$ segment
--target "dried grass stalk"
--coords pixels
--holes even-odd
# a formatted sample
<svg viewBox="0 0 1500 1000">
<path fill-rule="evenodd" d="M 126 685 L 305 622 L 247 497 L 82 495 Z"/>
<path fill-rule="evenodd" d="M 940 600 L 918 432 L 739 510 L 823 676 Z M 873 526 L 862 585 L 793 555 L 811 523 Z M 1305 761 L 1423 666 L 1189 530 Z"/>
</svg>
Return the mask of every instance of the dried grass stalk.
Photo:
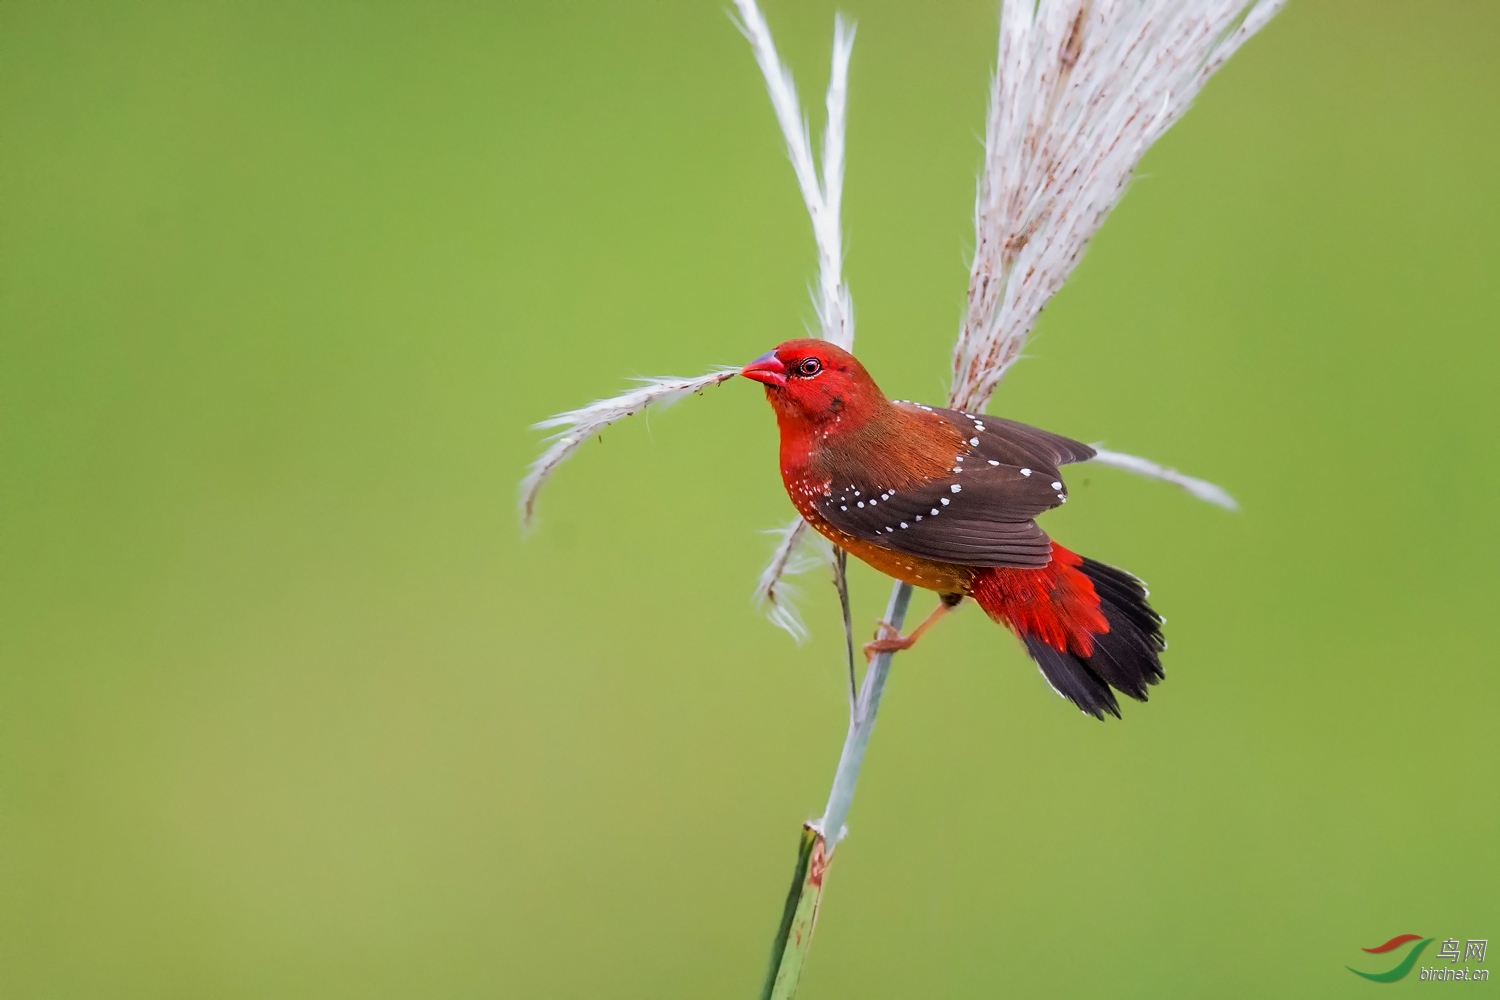
<svg viewBox="0 0 1500 1000">
<path fill-rule="evenodd" d="M 984 163 L 975 204 L 976 235 L 966 314 L 953 352 L 951 406 L 980 412 L 1018 355 L 1041 310 L 1067 279 L 1090 241 L 1121 197 L 1144 152 L 1185 112 L 1211 75 L 1282 7 L 1281 0 L 1003 0 L 998 61 L 989 102 Z"/>
<path fill-rule="evenodd" d="M 1137 456 L 1102 449 L 1095 446 L 1096 454 L 1092 461 L 1126 470 L 1144 476 L 1157 479 L 1177 485 L 1196 498 L 1229 510 L 1239 510 L 1239 504 L 1225 489 L 1211 482 L 1183 474 L 1177 470 Z"/>
<path fill-rule="evenodd" d="M 642 386 L 610 398 L 596 401 L 584 407 L 556 415 L 533 425 L 535 429 L 558 430 L 547 449 L 530 466 L 520 485 L 520 509 L 523 526 L 530 526 L 533 521 L 537 496 L 557 467 L 589 440 L 617 422 L 651 407 L 663 408 L 691 394 L 721 383 L 739 373 L 737 368 L 721 368 L 713 373 L 693 378 L 658 377 L 641 379 Z"/>
<path fill-rule="evenodd" d="M 809 633 L 794 602 L 798 590 L 785 578 L 803 573 L 826 562 L 829 556 L 829 548 L 801 517 L 797 515 L 784 527 L 766 532 L 778 538 L 772 558 L 760 576 L 755 593 L 756 603 L 763 608 L 771 622 L 789 633 L 799 644 L 807 639 Z"/>
<path fill-rule="evenodd" d="M 827 119 L 823 135 L 821 171 L 813 158 L 808 124 L 800 106 L 792 74 L 779 59 L 769 27 L 754 0 L 734 0 L 739 14 L 738 26 L 749 41 L 765 80 L 773 109 L 787 145 L 788 154 L 811 221 L 818 254 L 818 282 L 813 296 L 822 337 L 852 352 L 854 335 L 852 302 L 842 276 L 841 190 L 843 182 L 848 71 L 855 32 L 853 24 L 836 15 L 830 79 L 825 101 Z"/>
</svg>

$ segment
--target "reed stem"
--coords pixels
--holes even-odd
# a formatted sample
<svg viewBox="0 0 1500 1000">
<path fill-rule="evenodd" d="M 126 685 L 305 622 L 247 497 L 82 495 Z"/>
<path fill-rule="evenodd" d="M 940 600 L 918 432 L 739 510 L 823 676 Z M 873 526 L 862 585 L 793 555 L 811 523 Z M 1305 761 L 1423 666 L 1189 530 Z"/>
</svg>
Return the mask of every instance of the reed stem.
<svg viewBox="0 0 1500 1000">
<path fill-rule="evenodd" d="M 828 850 L 830 855 L 845 833 L 845 823 L 851 804 L 869 740 L 872 733 L 890 669 L 893 652 L 882 652 L 874 657 L 867 668 L 856 702 L 823 816 L 812 825 L 829 843 Z M 912 594 L 911 585 L 897 582 L 893 587 L 883 619 L 899 632 L 904 620 Z"/>
<path fill-rule="evenodd" d="M 804 825 L 792 882 L 772 949 L 767 976 L 761 994 L 762 1000 L 788 1000 L 794 996 L 810 946 L 828 867 L 835 847 L 845 836 L 847 817 L 890 671 L 893 652 L 881 652 L 871 660 L 857 694 L 852 696 L 849 725 L 823 816 Z M 884 620 L 900 631 L 912 596 L 912 586 L 897 582 L 891 593 Z M 836 564 L 835 578 L 843 607 L 852 685 L 853 643 L 846 579 L 842 567 Z"/>
</svg>

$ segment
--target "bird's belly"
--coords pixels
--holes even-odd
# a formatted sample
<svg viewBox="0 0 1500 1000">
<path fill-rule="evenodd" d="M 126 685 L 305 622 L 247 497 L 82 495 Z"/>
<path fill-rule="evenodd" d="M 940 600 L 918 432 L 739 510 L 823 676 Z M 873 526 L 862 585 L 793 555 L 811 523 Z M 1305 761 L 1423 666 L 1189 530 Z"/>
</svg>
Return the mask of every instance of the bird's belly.
<svg viewBox="0 0 1500 1000">
<path fill-rule="evenodd" d="M 836 545 L 883 573 L 908 584 L 943 593 L 969 594 L 974 573 L 974 568 L 937 562 L 889 549 L 838 530 L 818 515 L 815 506 L 798 504 L 799 511 L 809 524 Z"/>
</svg>

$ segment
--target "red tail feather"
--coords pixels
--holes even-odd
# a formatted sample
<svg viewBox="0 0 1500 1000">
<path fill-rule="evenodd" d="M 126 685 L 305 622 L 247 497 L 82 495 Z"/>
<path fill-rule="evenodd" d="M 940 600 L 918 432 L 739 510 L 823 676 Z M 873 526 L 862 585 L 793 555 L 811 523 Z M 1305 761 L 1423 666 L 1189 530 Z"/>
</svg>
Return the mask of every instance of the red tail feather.
<svg viewBox="0 0 1500 1000">
<path fill-rule="evenodd" d="M 1147 700 L 1147 687 L 1163 677 L 1158 655 L 1166 646 L 1159 627 L 1163 621 L 1147 603 L 1145 586 L 1131 574 L 1070 552 L 1054 541 L 1051 545 L 1051 563 L 1040 569 L 995 568 L 982 570 L 973 580 L 972 595 L 990 616 L 1016 633 L 1052 688 L 1090 715 L 1120 714 L 1112 688 L 1141 701 Z"/>
<path fill-rule="evenodd" d="M 1092 581 L 1079 568 L 1084 558 L 1051 541 L 1051 563 L 1040 569 L 995 568 L 983 570 L 974 580 L 972 592 L 977 603 L 996 621 L 1010 628 L 1020 636 L 1038 639 L 1060 652 L 1069 652 L 1084 659 L 1093 655 L 1095 636 L 1109 632 L 1110 626 L 1100 608 L 1101 601 Z"/>
</svg>

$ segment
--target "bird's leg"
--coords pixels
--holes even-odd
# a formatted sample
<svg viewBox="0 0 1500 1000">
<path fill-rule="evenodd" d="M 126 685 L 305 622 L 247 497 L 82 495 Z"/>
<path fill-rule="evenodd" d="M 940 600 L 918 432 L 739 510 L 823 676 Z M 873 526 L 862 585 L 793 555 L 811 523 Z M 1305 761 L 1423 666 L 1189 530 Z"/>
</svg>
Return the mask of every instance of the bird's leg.
<svg viewBox="0 0 1500 1000">
<path fill-rule="evenodd" d="M 904 637 L 889 623 L 883 620 L 878 623 L 877 638 L 863 646 L 867 662 L 879 653 L 900 651 L 911 648 L 926 631 L 963 600 L 963 594 L 943 594 L 938 605 L 917 628 Z"/>
</svg>

